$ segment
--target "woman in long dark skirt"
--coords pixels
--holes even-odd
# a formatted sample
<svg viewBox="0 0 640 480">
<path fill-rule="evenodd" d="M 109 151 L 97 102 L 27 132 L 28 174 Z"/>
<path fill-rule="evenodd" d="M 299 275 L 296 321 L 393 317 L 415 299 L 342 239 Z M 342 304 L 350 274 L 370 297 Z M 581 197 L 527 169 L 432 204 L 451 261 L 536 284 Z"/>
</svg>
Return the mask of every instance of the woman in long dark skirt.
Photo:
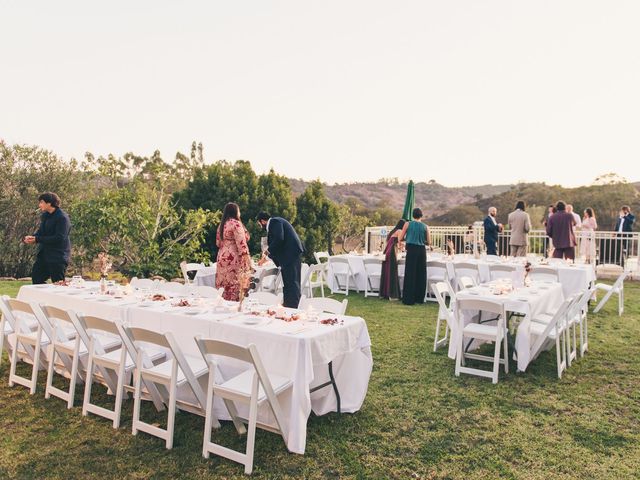
<svg viewBox="0 0 640 480">
<path fill-rule="evenodd" d="M 427 282 L 426 275 L 426 247 L 429 243 L 429 239 L 427 226 L 419 220 L 423 217 L 422 210 L 416 207 L 413 211 L 413 220 L 405 224 L 402 237 L 406 243 L 405 273 L 402 298 L 404 304 L 409 305 L 424 303 Z"/>
<path fill-rule="evenodd" d="M 397 250 L 405 221 L 401 219 L 387 237 L 387 241 L 384 252 L 385 256 L 382 266 L 380 284 L 380 291 L 379 296 L 388 299 L 399 299 L 401 295 L 398 273 Z"/>
</svg>

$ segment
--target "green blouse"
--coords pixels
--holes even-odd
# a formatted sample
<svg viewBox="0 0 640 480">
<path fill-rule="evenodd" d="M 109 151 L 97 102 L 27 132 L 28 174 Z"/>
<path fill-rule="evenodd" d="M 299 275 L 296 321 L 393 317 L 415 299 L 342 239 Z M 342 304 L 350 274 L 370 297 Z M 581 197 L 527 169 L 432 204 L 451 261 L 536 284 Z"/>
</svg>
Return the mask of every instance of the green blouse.
<svg viewBox="0 0 640 480">
<path fill-rule="evenodd" d="M 406 233 L 405 240 L 407 244 L 417 245 L 424 246 L 426 241 L 426 237 L 427 229 L 426 225 L 422 222 L 414 220 L 410 222 Z"/>
</svg>

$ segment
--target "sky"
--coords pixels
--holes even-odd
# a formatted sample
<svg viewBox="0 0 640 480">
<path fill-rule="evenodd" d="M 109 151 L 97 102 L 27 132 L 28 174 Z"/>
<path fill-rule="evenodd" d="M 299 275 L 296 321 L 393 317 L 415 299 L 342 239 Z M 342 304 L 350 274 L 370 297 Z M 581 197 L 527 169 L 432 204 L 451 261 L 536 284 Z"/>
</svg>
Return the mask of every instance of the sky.
<svg viewBox="0 0 640 480">
<path fill-rule="evenodd" d="M 454 186 L 538 181 L 569 186 L 589 184 L 601 173 L 615 172 L 631 181 L 640 181 L 640 1 L 518 1 L 463 0 L 457 1 L 298 0 L 266 1 L 103 1 L 0 1 L 0 138 L 9 143 L 37 144 L 63 156 L 81 158 L 87 150 L 97 155 L 135 153 L 148 156 L 158 148 L 167 160 L 180 151 L 188 154 L 192 140 L 203 142 L 206 161 L 248 159 L 259 173 L 271 168 L 289 177 L 337 182 L 363 182 L 395 177 Z"/>
</svg>

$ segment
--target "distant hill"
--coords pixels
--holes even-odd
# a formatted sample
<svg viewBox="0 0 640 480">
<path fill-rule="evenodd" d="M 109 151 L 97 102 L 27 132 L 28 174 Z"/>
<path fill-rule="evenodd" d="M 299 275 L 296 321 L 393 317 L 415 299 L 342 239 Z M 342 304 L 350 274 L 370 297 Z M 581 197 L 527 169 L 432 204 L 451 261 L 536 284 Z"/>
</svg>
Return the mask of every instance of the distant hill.
<svg viewBox="0 0 640 480">
<path fill-rule="evenodd" d="M 463 187 L 446 187 L 435 182 L 420 182 L 415 184 L 415 205 L 422 208 L 427 218 L 443 214 L 456 205 L 475 202 L 507 191 L 513 186 L 509 185 L 487 185 Z M 368 209 L 375 209 L 381 207 L 387 207 L 399 211 L 403 209 L 407 188 L 406 183 L 380 181 L 367 183 L 347 183 L 331 185 L 325 185 L 325 192 L 332 201 L 339 203 L 344 203 L 351 198 Z M 289 179 L 294 194 L 298 195 L 303 192 L 309 182 L 298 179 Z"/>
<path fill-rule="evenodd" d="M 446 212 L 431 218 L 432 224 L 451 225 L 460 225 L 469 224 L 476 220 L 480 220 L 486 216 L 489 207 L 494 206 L 498 209 L 498 221 L 506 224 L 508 213 L 513 210 L 518 200 L 525 200 L 534 227 L 542 227 L 542 220 L 546 213 L 548 205 L 554 204 L 560 200 L 574 205 L 574 210 L 581 215 L 585 208 L 590 207 L 594 209 L 600 230 L 610 230 L 614 228 L 620 207 L 625 204 L 630 206 L 634 213 L 640 212 L 640 182 L 602 185 L 594 185 L 571 188 L 567 188 L 556 185 L 548 185 L 544 183 L 524 183 L 510 186 L 508 190 L 489 197 L 482 198 L 462 205 L 454 205 Z"/>
</svg>

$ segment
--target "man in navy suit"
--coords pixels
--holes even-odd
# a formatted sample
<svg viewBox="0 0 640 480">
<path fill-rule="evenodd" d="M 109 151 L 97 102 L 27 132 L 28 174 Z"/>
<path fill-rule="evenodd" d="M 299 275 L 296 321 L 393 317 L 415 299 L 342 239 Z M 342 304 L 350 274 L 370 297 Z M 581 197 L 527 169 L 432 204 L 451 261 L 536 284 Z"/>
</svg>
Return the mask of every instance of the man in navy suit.
<svg viewBox="0 0 640 480">
<path fill-rule="evenodd" d="M 628 252 L 628 241 L 631 236 L 630 234 L 633 230 L 633 225 L 635 221 L 635 216 L 630 212 L 630 206 L 624 205 L 621 209 L 619 218 L 617 220 L 615 230 L 619 239 L 618 243 L 619 247 L 618 253 L 620 260 L 620 265 L 624 267 L 624 260 Z"/>
<path fill-rule="evenodd" d="M 502 224 L 496 222 L 497 209 L 491 206 L 488 210 L 488 214 L 483 223 L 484 225 L 484 240 L 488 256 L 489 255 L 497 255 L 497 250 L 498 234 L 502 231 L 503 227 Z"/>
<path fill-rule="evenodd" d="M 266 253 L 281 270 L 283 285 L 284 307 L 298 308 L 301 292 L 301 254 L 305 251 L 299 237 L 290 223 L 282 217 L 271 217 L 267 212 L 260 212 L 257 217 L 257 221 L 267 232 L 268 249 Z"/>
</svg>

